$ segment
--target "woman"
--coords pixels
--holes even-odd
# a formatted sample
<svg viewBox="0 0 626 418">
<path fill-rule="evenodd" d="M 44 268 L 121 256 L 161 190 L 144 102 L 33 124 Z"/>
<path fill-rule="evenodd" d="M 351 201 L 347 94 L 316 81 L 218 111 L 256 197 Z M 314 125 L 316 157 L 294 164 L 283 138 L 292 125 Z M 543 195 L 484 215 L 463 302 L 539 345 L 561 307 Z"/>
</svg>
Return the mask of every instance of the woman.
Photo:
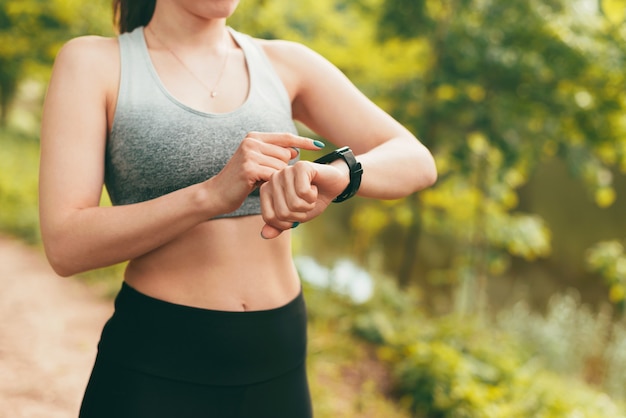
<svg viewBox="0 0 626 418">
<path fill-rule="evenodd" d="M 312 417 L 305 371 L 306 319 L 299 280 L 291 258 L 289 229 L 320 215 L 333 200 L 340 201 L 354 194 L 379 199 L 397 199 L 433 184 L 437 175 L 431 154 L 415 137 L 361 94 L 332 64 L 305 47 L 291 42 L 253 39 L 226 26 L 226 19 L 235 11 L 238 0 L 118 0 L 114 2 L 120 35 L 116 38 L 84 37 L 67 42 L 58 55 L 45 102 L 42 126 L 40 193 L 41 228 L 47 256 L 56 273 L 65 276 L 129 260 L 122 288 L 115 301 L 115 312 L 103 330 L 96 361 L 81 408 L 81 417 L 208 417 Z M 296 135 L 294 118 L 335 144 L 349 147 L 318 162 L 298 161 L 298 149 L 321 151 L 323 143 Z M 104 182 L 114 207 L 98 207 Z"/>
</svg>

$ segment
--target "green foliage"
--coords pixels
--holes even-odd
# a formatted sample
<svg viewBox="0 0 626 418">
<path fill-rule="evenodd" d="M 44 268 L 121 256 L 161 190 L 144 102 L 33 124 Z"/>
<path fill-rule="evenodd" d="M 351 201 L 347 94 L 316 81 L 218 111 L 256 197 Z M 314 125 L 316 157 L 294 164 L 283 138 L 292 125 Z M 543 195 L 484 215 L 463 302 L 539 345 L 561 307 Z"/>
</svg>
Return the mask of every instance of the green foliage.
<svg viewBox="0 0 626 418">
<path fill-rule="evenodd" d="M 413 417 L 498 417 L 507 418 L 580 416 L 585 417 L 624 417 L 624 410 L 607 395 L 583 382 L 591 379 L 589 367 L 598 356 L 603 358 L 609 373 L 595 384 L 603 385 L 618 399 L 624 396 L 623 365 L 624 332 L 621 327 L 608 345 L 606 335 L 611 320 L 601 315 L 595 317 L 569 296 L 555 299 L 546 318 L 518 309 L 503 315 L 498 326 L 488 326 L 482 321 L 456 315 L 434 319 L 423 316 L 416 307 L 416 299 L 411 302 L 404 293 L 393 287 L 384 292 L 398 296 L 392 305 L 373 300 L 355 320 L 353 328 L 356 334 L 377 345 L 378 358 L 389 365 L 394 375 L 395 393 L 400 403 L 410 409 Z"/>
<path fill-rule="evenodd" d="M 591 19 L 579 13 L 572 3 L 561 1 L 421 1 L 388 0 L 380 21 L 382 38 L 421 39 L 428 43 L 429 57 L 424 61 L 425 71 L 410 80 L 390 87 L 389 95 L 395 97 L 391 107 L 395 115 L 418 132 L 436 154 L 441 180 L 438 186 L 422 194 L 419 210 L 410 200 L 414 220 L 421 217 L 423 229 L 437 236 L 446 236 L 457 245 L 459 255 L 451 258 L 466 260 L 453 275 L 477 282 L 489 269 L 494 256 L 501 259 L 507 254 L 530 259 L 550 254 L 549 229 L 536 216 L 514 213 L 517 202 L 516 189 L 527 181 L 535 166 L 544 159 L 558 157 L 568 161 L 572 173 L 585 182 L 598 205 L 606 207 L 615 200 L 609 166 L 624 167 L 625 154 L 624 98 L 618 86 L 623 84 L 623 35 L 605 25 L 601 18 Z"/>
<path fill-rule="evenodd" d="M 273 39 L 283 39 L 300 42 L 319 52 L 345 72 L 361 87 L 367 88 L 367 82 L 376 79 L 380 85 L 373 87 L 372 94 L 382 85 L 399 77 L 405 79 L 411 75 L 415 65 L 397 65 L 397 57 L 402 54 L 416 60 L 422 50 L 411 43 L 394 40 L 383 43 L 376 43 L 375 11 L 382 4 L 380 0 L 369 0 L 359 3 L 349 0 L 307 0 L 294 3 L 287 0 L 272 1 L 252 0 L 241 3 L 238 10 L 229 21 L 230 25 L 240 30 L 262 38 Z"/>
<path fill-rule="evenodd" d="M 345 296 L 341 296 L 326 289 L 322 289 L 303 283 L 307 303 L 309 322 L 309 338 L 307 367 L 316 417 L 325 418 L 343 417 L 350 418 L 408 418 L 409 414 L 389 395 L 391 377 L 388 368 L 378 360 L 368 344 L 354 337 L 351 332 L 354 309 L 359 310 Z"/>
<path fill-rule="evenodd" d="M 4 129 L 0 129 L 0 231 L 15 235 L 32 244 L 38 243 L 40 239 L 38 216 L 38 177 L 39 145 L 35 138 L 30 137 Z"/>
<path fill-rule="evenodd" d="M 110 22 L 109 1 L 103 0 L 88 2 L 77 0 L 3 0 L 0 4 L 0 125 L 6 125 L 10 106 L 15 98 L 19 84 L 24 78 L 47 73 L 48 69 L 61 45 L 72 37 L 85 34 L 110 34 L 112 26 L 104 22 Z"/>
<path fill-rule="evenodd" d="M 588 250 L 586 261 L 589 269 L 594 272 L 599 273 L 606 281 L 610 289 L 609 294 L 609 300 L 616 305 L 621 312 L 626 315 L 626 253 L 621 242 L 615 240 L 598 243 Z"/>
</svg>

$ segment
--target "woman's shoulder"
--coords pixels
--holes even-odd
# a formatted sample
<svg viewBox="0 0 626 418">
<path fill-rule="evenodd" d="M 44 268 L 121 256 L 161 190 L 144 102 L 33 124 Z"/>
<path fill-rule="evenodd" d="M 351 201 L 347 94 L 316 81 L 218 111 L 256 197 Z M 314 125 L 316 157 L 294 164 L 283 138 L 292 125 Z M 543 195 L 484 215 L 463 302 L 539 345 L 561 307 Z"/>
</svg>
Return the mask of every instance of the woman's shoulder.
<svg viewBox="0 0 626 418">
<path fill-rule="evenodd" d="M 112 101 L 118 86 L 120 67 L 119 46 L 117 38 L 112 38 L 93 36 L 84 36 L 70 40 L 63 45 L 58 53 L 54 63 L 51 83 L 70 83 L 75 86 L 82 86 L 83 90 L 91 89 L 92 93 L 99 92 L 103 94 L 107 101 Z"/>
<path fill-rule="evenodd" d="M 330 63 L 322 56 L 312 49 L 305 45 L 294 41 L 280 40 L 267 40 L 255 39 L 274 65 L 284 72 L 290 73 L 292 76 L 301 80 L 310 78 L 311 75 L 324 70 Z"/>
<path fill-rule="evenodd" d="M 311 55 L 315 54 L 314 51 L 303 44 L 294 41 L 282 40 L 278 39 L 274 40 L 270 40 L 255 38 L 253 39 L 271 59 L 275 59 L 281 61 L 290 62 L 294 63 L 301 59 L 310 59 Z"/>
<path fill-rule="evenodd" d="M 56 58 L 56 65 L 68 65 L 82 67 L 100 68 L 104 67 L 107 68 L 117 63 L 119 54 L 119 44 L 117 38 L 97 36 L 81 36 L 70 40 L 62 46 Z"/>
</svg>

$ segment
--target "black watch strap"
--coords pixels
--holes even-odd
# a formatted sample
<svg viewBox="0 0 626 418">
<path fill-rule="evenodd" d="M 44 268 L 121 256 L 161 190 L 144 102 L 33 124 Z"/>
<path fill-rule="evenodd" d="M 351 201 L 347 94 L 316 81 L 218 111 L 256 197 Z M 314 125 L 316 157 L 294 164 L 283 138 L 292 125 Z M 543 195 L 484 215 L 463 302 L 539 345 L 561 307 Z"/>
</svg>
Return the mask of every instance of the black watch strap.
<svg viewBox="0 0 626 418">
<path fill-rule="evenodd" d="M 325 155 L 314 161 L 315 163 L 326 164 L 342 158 L 345 161 L 349 168 L 350 183 L 343 192 L 334 199 L 333 202 L 342 202 L 352 197 L 356 194 L 360 187 L 363 170 L 361 164 L 356 159 L 351 149 L 347 146 L 335 150 L 330 153 Z"/>
</svg>

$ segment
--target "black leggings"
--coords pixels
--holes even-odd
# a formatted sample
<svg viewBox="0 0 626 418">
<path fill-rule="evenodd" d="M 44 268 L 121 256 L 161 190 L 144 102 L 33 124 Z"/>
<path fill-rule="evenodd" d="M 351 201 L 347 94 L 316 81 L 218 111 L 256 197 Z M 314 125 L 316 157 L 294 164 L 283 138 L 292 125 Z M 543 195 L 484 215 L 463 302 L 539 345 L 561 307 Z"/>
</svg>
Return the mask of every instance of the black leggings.
<svg viewBox="0 0 626 418">
<path fill-rule="evenodd" d="M 98 355 L 81 405 L 80 418 L 311 418 L 312 411 L 306 374 L 306 312 L 302 294 L 285 306 L 271 310 L 247 312 L 230 312 L 207 310 L 168 303 L 142 294 L 124 284 L 115 301 L 115 313 L 105 326 L 98 349 Z"/>
</svg>

